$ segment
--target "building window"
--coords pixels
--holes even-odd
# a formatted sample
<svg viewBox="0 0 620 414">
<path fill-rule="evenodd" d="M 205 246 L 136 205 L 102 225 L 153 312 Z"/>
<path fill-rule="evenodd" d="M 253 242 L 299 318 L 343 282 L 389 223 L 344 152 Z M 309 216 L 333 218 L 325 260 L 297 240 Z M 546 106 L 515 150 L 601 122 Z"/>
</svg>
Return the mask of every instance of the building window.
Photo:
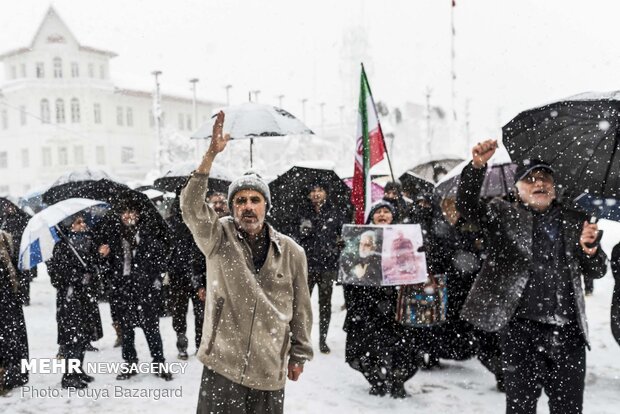
<svg viewBox="0 0 620 414">
<path fill-rule="evenodd" d="M 49 101 L 46 99 L 42 99 L 40 105 L 40 110 L 41 114 L 40 115 L 42 123 L 49 123 L 50 121 L 50 112 Z"/>
<path fill-rule="evenodd" d="M 192 130 L 192 119 L 191 115 L 187 115 L 186 118 L 186 122 L 187 130 Z"/>
<path fill-rule="evenodd" d="M 52 164 L 52 159 L 51 148 L 49 147 L 43 147 L 42 150 L 42 165 L 45 166 L 51 166 Z"/>
<path fill-rule="evenodd" d="M 4 169 L 8 168 L 8 154 L 6 151 L 2 151 L 1 153 L 0 151 L 0 169 Z"/>
<path fill-rule="evenodd" d="M 6 110 L 2 110 L 2 111 L 0 114 L 1 119 L 2 129 L 8 129 L 8 114 Z"/>
<path fill-rule="evenodd" d="M 62 60 L 57 57 L 53 59 L 53 70 L 54 78 L 61 78 L 63 77 L 62 68 Z"/>
<path fill-rule="evenodd" d="M 71 119 L 72 123 L 79 123 L 80 121 L 80 109 L 79 102 L 77 98 L 73 98 L 71 101 Z"/>
<path fill-rule="evenodd" d="M 94 123 L 97 124 L 101 124 L 101 105 L 97 103 L 95 103 L 94 106 Z"/>
<path fill-rule="evenodd" d="M 36 77 L 39 78 L 43 78 L 45 77 L 44 64 L 43 62 L 40 62 L 36 63 Z"/>
<path fill-rule="evenodd" d="M 124 117 L 123 108 L 121 107 L 117 107 L 117 125 L 122 126 L 124 123 Z"/>
<path fill-rule="evenodd" d="M 124 164 L 133 164 L 134 162 L 134 148 L 130 147 L 122 147 L 121 150 L 121 163 Z"/>
<path fill-rule="evenodd" d="M 99 165 L 104 165 L 105 163 L 105 147 L 103 146 L 97 146 L 96 149 L 96 163 Z"/>
<path fill-rule="evenodd" d="M 104 65 L 100 65 L 100 77 L 101 79 L 105 79 L 105 73 L 106 75 L 105 67 Z"/>
<path fill-rule="evenodd" d="M 83 146 L 75 146 L 73 147 L 74 157 L 74 163 L 80 165 L 84 164 L 84 150 Z"/>
<path fill-rule="evenodd" d="M 27 75 L 26 64 L 21 64 L 20 67 L 21 76 L 25 78 Z"/>
<path fill-rule="evenodd" d="M 126 122 L 127 126 L 133 126 L 133 112 L 132 108 L 128 107 L 126 109 Z"/>
<path fill-rule="evenodd" d="M 94 64 L 90 63 L 88 65 L 88 73 L 90 78 L 94 78 Z"/>
<path fill-rule="evenodd" d="M 27 168 L 30 166 L 29 159 L 29 150 L 27 149 L 22 149 L 21 152 L 21 163 L 23 168 Z"/>
<path fill-rule="evenodd" d="M 27 120 L 26 107 L 24 106 L 20 106 L 20 124 L 21 126 L 25 126 L 27 124 Z"/>
<path fill-rule="evenodd" d="M 64 101 L 61 99 L 57 99 L 56 102 L 56 122 L 59 123 L 64 123 L 65 121 L 65 112 Z"/>
<path fill-rule="evenodd" d="M 67 165 L 68 163 L 68 152 L 67 147 L 59 147 L 58 150 L 58 164 L 61 165 Z"/>
<path fill-rule="evenodd" d="M 71 74 L 73 78 L 78 78 L 79 76 L 79 66 L 77 62 L 72 62 L 71 65 Z"/>
<path fill-rule="evenodd" d="M 179 130 L 183 130 L 185 125 L 184 124 L 184 116 L 183 114 L 179 114 L 178 117 L 178 126 Z"/>
<path fill-rule="evenodd" d="M 11 68 L 11 79 L 16 79 L 17 77 L 17 67 L 14 65 L 12 65 Z"/>
</svg>

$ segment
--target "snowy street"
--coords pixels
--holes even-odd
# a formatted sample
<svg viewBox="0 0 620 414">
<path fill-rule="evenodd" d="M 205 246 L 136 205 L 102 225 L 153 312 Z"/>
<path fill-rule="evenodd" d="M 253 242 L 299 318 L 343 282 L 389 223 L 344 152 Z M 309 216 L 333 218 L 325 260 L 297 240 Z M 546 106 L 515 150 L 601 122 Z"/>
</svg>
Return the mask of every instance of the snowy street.
<svg viewBox="0 0 620 414">
<path fill-rule="evenodd" d="M 340 309 L 343 303 L 342 289 L 336 288 L 333 297 L 333 315 L 328 342 L 333 352 L 328 355 L 319 354 L 315 347 L 315 359 L 307 364 L 299 383 L 288 382 L 286 389 L 285 413 L 437 413 L 448 414 L 475 413 L 496 414 L 504 411 L 504 395 L 496 391 L 493 376 L 476 360 L 460 362 L 442 360 L 442 368 L 429 371 L 419 371 L 405 386 L 411 397 L 404 400 L 394 400 L 389 397 L 375 397 L 368 395 L 368 386 L 362 375 L 350 368 L 344 361 L 345 335 L 341 328 L 346 313 Z M 77 412 L 100 413 L 155 413 L 191 412 L 195 410 L 202 366 L 193 355 L 189 360 L 186 373 L 175 377 L 173 381 L 167 382 L 148 374 L 141 374 L 127 381 L 116 381 L 113 374 L 96 375 L 86 395 L 68 397 L 67 391 L 60 388 L 60 375 L 32 374 L 28 386 L 36 390 L 54 389 L 61 396 L 42 398 L 21 398 L 22 391 L 18 388 L 0 400 L 4 413 L 73 413 Z M 615 414 L 620 401 L 620 349 L 611 336 L 609 325 L 609 309 L 614 280 L 609 274 L 596 283 L 594 295 L 587 298 L 587 311 L 589 319 L 592 351 L 587 354 L 587 371 L 584 413 Z M 32 305 L 25 308 L 31 359 L 53 357 L 57 351 L 54 312 L 55 292 L 46 275 L 41 275 L 32 283 Z M 101 351 L 87 353 L 86 361 L 121 362 L 120 348 L 113 348 L 114 335 L 111 325 L 108 305 L 103 303 L 100 307 L 104 326 L 105 337 L 95 344 Z M 175 335 L 171 325 L 171 318 L 161 318 L 161 327 L 167 361 L 176 363 Z M 154 399 L 154 392 L 149 398 L 113 396 L 123 386 L 123 393 L 131 393 L 131 389 L 175 390 L 181 397 Z M 136 344 L 141 362 L 150 360 L 144 335 L 137 329 Z M 313 342 L 317 346 L 318 322 L 314 317 Z M 539 413 L 548 413 L 544 396 L 539 403 Z M 315 292 L 313 296 L 314 313 L 318 315 Z M 191 320 L 187 331 L 193 332 Z"/>
</svg>

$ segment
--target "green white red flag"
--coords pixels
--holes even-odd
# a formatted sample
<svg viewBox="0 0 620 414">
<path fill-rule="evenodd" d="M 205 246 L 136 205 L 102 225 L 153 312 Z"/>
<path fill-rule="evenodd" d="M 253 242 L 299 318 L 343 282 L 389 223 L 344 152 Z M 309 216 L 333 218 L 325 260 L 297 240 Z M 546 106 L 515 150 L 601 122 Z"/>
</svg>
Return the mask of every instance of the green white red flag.
<svg viewBox="0 0 620 414">
<path fill-rule="evenodd" d="M 371 182 L 370 169 L 384 158 L 385 148 L 384 139 L 375 105 L 363 66 L 362 66 L 358 115 L 358 125 L 355 160 L 355 167 L 353 181 L 351 200 L 355 210 L 355 224 L 366 224 L 371 206 Z"/>
</svg>

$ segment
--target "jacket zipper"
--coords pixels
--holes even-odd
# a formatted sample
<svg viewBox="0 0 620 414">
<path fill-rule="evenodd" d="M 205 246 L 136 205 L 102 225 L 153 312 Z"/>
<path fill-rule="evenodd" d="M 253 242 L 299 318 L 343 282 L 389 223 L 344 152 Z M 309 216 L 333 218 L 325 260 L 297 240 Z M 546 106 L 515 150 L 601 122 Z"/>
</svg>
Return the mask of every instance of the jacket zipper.
<svg viewBox="0 0 620 414">
<path fill-rule="evenodd" d="M 247 349 L 245 357 L 245 363 L 242 374 L 241 378 L 241 382 L 242 386 L 245 376 L 246 371 L 249 364 L 250 349 L 254 323 L 255 319 L 257 305 L 257 301 L 256 300 L 254 306 L 253 310 L 252 321 L 250 329 L 250 333 L 248 338 L 248 342 Z"/>
<path fill-rule="evenodd" d="M 213 324 L 211 337 L 208 344 L 206 351 L 205 352 L 207 356 L 211 353 L 217 334 L 217 330 L 221 317 L 225 300 L 223 297 L 219 297 L 216 302 L 216 307 Z"/>
<path fill-rule="evenodd" d="M 286 355 L 285 355 L 287 347 L 288 344 L 290 340 L 289 335 L 289 328 L 287 327 L 286 331 L 285 329 L 285 334 L 280 356 L 282 360 L 280 370 L 279 379 L 282 380 L 284 371 L 285 359 Z"/>
</svg>

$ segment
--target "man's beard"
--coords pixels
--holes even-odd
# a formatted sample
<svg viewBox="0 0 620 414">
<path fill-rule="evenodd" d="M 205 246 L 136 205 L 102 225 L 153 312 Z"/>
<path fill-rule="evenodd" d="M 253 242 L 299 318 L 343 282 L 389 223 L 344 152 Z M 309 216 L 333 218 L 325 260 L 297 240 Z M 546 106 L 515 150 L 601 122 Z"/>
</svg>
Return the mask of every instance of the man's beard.
<svg viewBox="0 0 620 414">
<path fill-rule="evenodd" d="M 366 258 L 372 255 L 373 251 L 359 251 L 359 254 L 360 258 Z"/>
<path fill-rule="evenodd" d="M 247 233 L 254 233 L 262 228 L 264 224 L 264 218 L 262 219 L 258 218 L 256 215 L 244 214 L 240 217 L 235 217 L 234 219 L 236 226 Z M 244 222 L 243 219 L 245 217 L 250 217 L 258 219 L 256 222 L 250 223 Z"/>
</svg>

